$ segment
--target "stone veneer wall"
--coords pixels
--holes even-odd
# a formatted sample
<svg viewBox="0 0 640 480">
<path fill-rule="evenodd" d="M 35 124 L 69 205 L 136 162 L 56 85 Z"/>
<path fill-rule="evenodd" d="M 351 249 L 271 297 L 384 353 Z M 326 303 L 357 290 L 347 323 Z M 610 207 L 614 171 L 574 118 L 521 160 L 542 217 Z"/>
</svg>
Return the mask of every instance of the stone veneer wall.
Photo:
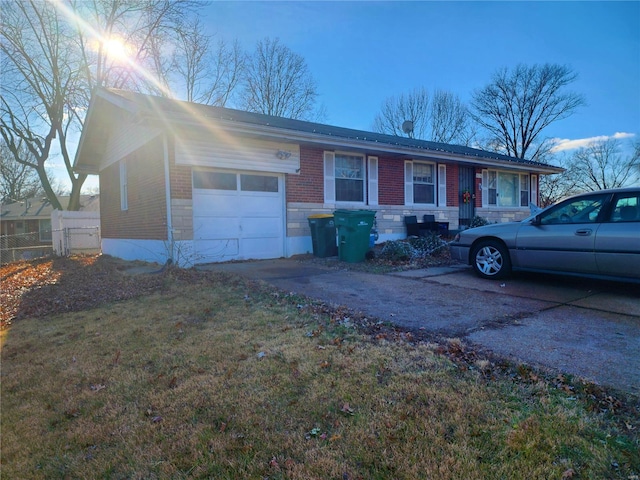
<svg viewBox="0 0 640 480">
<path fill-rule="evenodd" d="M 378 231 L 379 235 L 391 238 L 401 238 L 406 235 L 406 229 L 404 223 L 404 216 L 411 215 L 416 215 L 420 217 L 425 214 L 434 214 L 437 221 L 450 222 L 449 229 L 458 229 L 457 223 L 451 223 L 449 218 L 453 217 L 457 218 L 457 207 L 442 207 L 426 210 L 414 210 L 404 206 L 363 206 L 362 209 L 375 211 Z M 287 206 L 287 237 L 311 236 L 308 221 L 308 216 L 314 214 L 332 214 L 338 207 L 323 204 L 299 203 L 289 202 Z"/>
<path fill-rule="evenodd" d="M 174 198 L 171 202 L 172 216 L 172 222 L 174 241 L 193 240 L 193 203 L 192 199 L 178 199 Z"/>
</svg>

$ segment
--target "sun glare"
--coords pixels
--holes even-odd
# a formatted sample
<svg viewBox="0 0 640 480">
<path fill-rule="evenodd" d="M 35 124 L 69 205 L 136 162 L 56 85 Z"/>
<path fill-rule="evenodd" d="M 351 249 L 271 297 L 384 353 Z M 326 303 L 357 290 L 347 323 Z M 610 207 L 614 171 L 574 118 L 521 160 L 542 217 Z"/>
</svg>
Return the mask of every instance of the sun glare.
<svg viewBox="0 0 640 480">
<path fill-rule="evenodd" d="M 112 60 L 120 62 L 124 62 L 129 59 L 129 49 L 125 43 L 121 39 L 117 38 L 108 38 L 110 39 L 105 39 L 102 43 L 104 54 Z"/>
</svg>

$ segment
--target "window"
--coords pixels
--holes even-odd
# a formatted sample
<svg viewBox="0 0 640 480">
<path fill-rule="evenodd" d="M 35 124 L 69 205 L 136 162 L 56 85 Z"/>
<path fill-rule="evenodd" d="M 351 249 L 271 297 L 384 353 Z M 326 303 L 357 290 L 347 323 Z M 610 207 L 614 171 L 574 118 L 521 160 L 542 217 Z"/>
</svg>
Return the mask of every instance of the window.
<svg viewBox="0 0 640 480">
<path fill-rule="evenodd" d="M 413 198 L 414 204 L 435 204 L 435 177 L 434 172 L 435 168 L 433 164 L 417 163 L 413 163 Z"/>
<path fill-rule="evenodd" d="M 335 200 L 338 202 L 364 202 L 364 157 L 357 155 L 349 155 L 335 153 Z"/>
<path fill-rule="evenodd" d="M 39 235 L 40 241 L 48 242 L 52 241 L 51 224 L 51 219 L 39 220 Z"/>
<path fill-rule="evenodd" d="M 241 191 L 268 192 L 278 193 L 278 177 L 273 176 L 257 175 L 241 174 Z"/>
<path fill-rule="evenodd" d="M 120 160 L 120 186 L 121 206 L 121 210 L 125 211 L 128 210 L 128 188 L 127 169 L 126 160 Z"/>
<path fill-rule="evenodd" d="M 486 206 L 511 207 L 528 207 L 531 196 L 529 175 L 489 170 L 483 171 L 483 204 Z"/>
<path fill-rule="evenodd" d="M 574 200 L 567 203 L 563 203 L 545 212 L 541 217 L 541 225 L 554 224 L 591 223 L 595 223 L 602 208 L 605 202 L 605 196 L 601 195 L 591 197 L 582 197 Z"/>
<path fill-rule="evenodd" d="M 625 194 L 627 195 L 619 194 L 614 201 L 614 207 L 611 214 L 611 221 L 616 222 L 640 222 L 640 199 L 637 194 Z"/>
<path fill-rule="evenodd" d="M 529 189 L 529 175 L 520 175 L 520 206 L 524 207 L 528 207 L 529 203 L 530 196 Z"/>
<path fill-rule="evenodd" d="M 203 189 L 228 190 L 236 190 L 237 186 L 236 173 L 227 173 L 212 171 L 203 171 L 195 170 L 193 173 L 193 184 L 194 188 Z"/>
</svg>

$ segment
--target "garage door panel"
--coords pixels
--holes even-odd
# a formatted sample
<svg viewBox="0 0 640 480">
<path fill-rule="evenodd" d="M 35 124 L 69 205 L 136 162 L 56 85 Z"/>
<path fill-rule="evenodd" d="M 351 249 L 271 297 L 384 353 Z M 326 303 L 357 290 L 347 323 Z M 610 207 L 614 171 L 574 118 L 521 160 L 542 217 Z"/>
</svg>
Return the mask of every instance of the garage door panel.
<svg viewBox="0 0 640 480">
<path fill-rule="evenodd" d="M 208 239 L 204 241 L 196 241 L 194 247 L 196 252 L 197 258 L 200 263 L 217 262 L 236 258 L 239 254 L 239 242 L 238 238 L 229 238 L 214 240 Z"/>
<path fill-rule="evenodd" d="M 254 238 L 261 237 L 276 237 L 281 238 L 281 226 L 278 218 L 270 217 L 247 217 L 242 222 L 242 236 Z"/>
<path fill-rule="evenodd" d="M 227 217 L 202 216 L 198 218 L 197 226 L 194 221 L 194 239 L 214 239 L 237 238 L 240 236 L 241 225 L 241 219 L 237 217 Z"/>
<path fill-rule="evenodd" d="M 267 179 L 266 184 L 270 185 L 272 191 L 240 191 L 240 179 L 236 182 L 239 187 L 235 190 L 226 190 L 210 188 L 193 188 L 193 219 L 195 255 L 200 263 L 223 261 L 234 259 L 265 258 L 277 258 L 284 255 L 284 182 L 282 176 L 269 176 L 277 179 L 277 192 L 274 187 L 274 181 Z M 224 184 L 226 188 L 234 183 L 230 181 Z M 256 174 L 256 179 L 260 180 L 260 174 Z M 217 178 L 214 174 L 208 179 Z M 242 175 L 239 171 L 233 175 Z"/>
<path fill-rule="evenodd" d="M 278 238 L 254 238 L 256 239 L 248 238 L 243 238 L 242 243 L 242 248 L 240 253 L 243 258 L 264 259 L 274 258 L 274 252 L 281 250 L 280 246 L 281 240 Z"/>
</svg>

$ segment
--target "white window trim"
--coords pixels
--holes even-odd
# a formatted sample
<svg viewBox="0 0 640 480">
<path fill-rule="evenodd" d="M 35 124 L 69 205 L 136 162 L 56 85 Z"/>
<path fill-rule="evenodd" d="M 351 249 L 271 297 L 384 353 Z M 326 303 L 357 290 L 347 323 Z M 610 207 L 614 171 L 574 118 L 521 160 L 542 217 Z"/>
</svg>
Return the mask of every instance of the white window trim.
<svg viewBox="0 0 640 480">
<path fill-rule="evenodd" d="M 538 175 L 534 174 L 530 174 L 530 183 L 531 181 L 530 190 L 530 202 L 537 206 L 539 202 L 538 197 Z"/>
<path fill-rule="evenodd" d="M 378 157 L 372 156 L 368 156 L 368 166 L 367 173 L 368 183 L 367 187 L 368 193 L 368 205 L 378 205 L 379 200 L 378 191 Z"/>
<path fill-rule="evenodd" d="M 434 162 L 415 160 L 407 160 L 405 163 L 405 205 L 410 206 L 418 205 L 416 206 L 434 207 L 439 204 L 439 188 L 440 188 L 438 175 L 439 171 L 438 166 Z M 413 191 L 414 182 L 413 181 L 413 167 L 414 163 L 427 164 L 433 166 L 434 181 L 433 185 L 434 191 L 435 203 L 416 203 L 414 198 Z M 445 191 L 445 203 L 446 201 L 446 189 Z"/>
<path fill-rule="evenodd" d="M 333 204 L 361 206 L 366 204 L 367 194 L 367 186 L 368 180 L 366 174 L 366 156 L 358 153 L 338 151 L 334 152 L 329 151 L 325 151 L 323 156 L 324 162 L 324 204 Z M 351 201 L 341 201 L 336 199 L 335 180 L 336 182 L 335 171 L 335 155 L 339 154 L 361 157 L 363 173 L 362 184 L 363 191 L 362 194 L 363 201 L 359 202 Z M 369 157 L 377 159 L 378 157 Z M 377 176 L 377 168 L 376 170 L 376 178 Z"/>
<path fill-rule="evenodd" d="M 126 160 L 122 159 L 120 162 L 119 169 L 120 179 L 119 177 L 120 189 L 121 210 L 124 211 L 128 210 L 128 188 L 127 169 Z"/>
<path fill-rule="evenodd" d="M 446 207 L 447 203 L 446 175 L 446 164 L 439 164 L 437 167 L 438 176 L 437 180 L 438 184 L 438 194 L 437 201 L 439 207 Z"/>
<path fill-rule="evenodd" d="M 520 177 L 518 180 L 517 205 L 513 206 L 508 206 L 498 205 L 500 192 L 499 185 L 500 185 L 499 176 L 501 173 L 505 174 L 522 176 L 525 175 L 529 178 L 529 199 L 537 198 L 537 193 L 535 198 L 532 191 L 534 178 L 538 176 L 534 174 L 517 172 L 506 170 L 486 169 L 482 171 L 482 183 L 481 187 L 482 193 L 482 206 L 486 208 L 513 209 L 521 209 L 529 207 L 520 206 Z M 489 204 L 489 172 L 496 172 L 496 204 Z"/>
</svg>

